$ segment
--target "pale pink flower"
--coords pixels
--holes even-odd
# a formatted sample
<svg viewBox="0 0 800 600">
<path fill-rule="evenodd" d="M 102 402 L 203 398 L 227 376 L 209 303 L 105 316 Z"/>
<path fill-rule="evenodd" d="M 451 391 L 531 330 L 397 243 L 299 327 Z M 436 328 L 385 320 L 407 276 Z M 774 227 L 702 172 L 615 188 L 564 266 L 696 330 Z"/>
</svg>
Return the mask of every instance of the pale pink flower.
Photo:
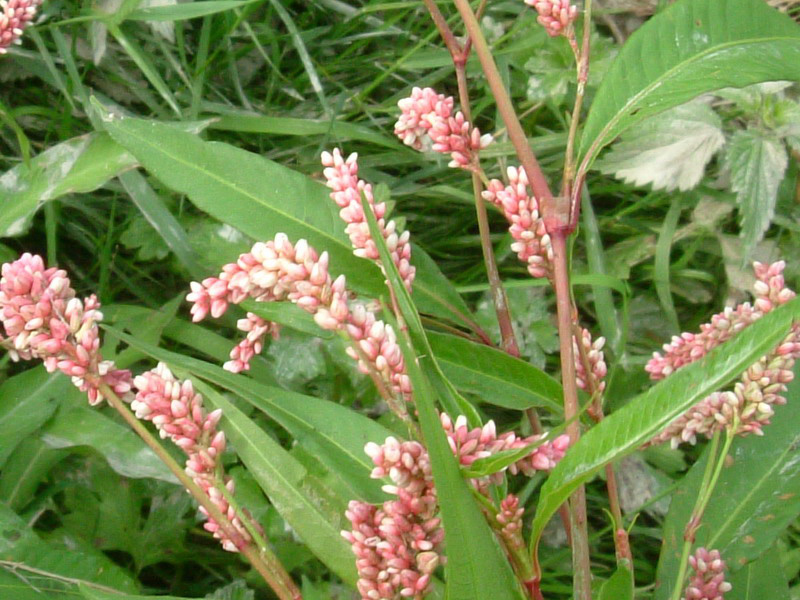
<svg viewBox="0 0 800 600">
<path fill-rule="evenodd" d="M 113 361 L 104 361 L 99 350 L 100 342 L 98 323 L 103 318 L 97 298 L 93 295 L 83 300 L 77 298 L 65 271 L 55 268 L 46 269 L 41 257 L 25 253 L 18 260 L 3 265 L 0 286 L 0 344 L 7 348 L 12 360 L 42 359 L 48 372 L 60 371 L 71 377 L 73 384 L 86 393 L 92 406 L 104 401 L 99 385 L 106 384 L 124 400 L 131 401 L 131 375 L 129 371 L 116 369 Z"/>
<path fill-rule="evenodd" d="M 555 37 L 565 32 L 577 18 L 577 7 L 570 4 L 570 0 L 524 0 L 526 4 L 532 7 L 537 11 L 538 15 L 537 21 L 545 28 L 549 35 Z"/>
<path fill-rule="evenodd" d="M 380 256 L 376 245 L 370 233 L 361 202 L 362 193 L 374 214 L 380 231 L 390 253 L 393 261 L 407 288 L 410 292 L 416 270 L 410 263 L 411 247 L 409 241 L 410 234 L 407 230 L 398 234 L 396 221 L 392 220 L 387 223 L 385 218 L 386 208 L 385 202 L 375 203 L 371 185 L 358 177 L 357 153 L 352 153 L 344 160 L 340 151 L 337 147 L 332 153 L 323 152 L 321 158 L 328 187 L 332 189 L 331 197 L 341 209 L 339 215 L 347 224 L 345 231 L 349 235 L 355 255 L 377 261 L 380 265 Z"/>
<path fill-rule="evenodd" d="M 696 551 L 694 555 L 689 557 L 689 563 L 694 573 L 684 593 L 682 600 L 724 600 L 724 594 L 732 589 L 731 584 L 725 581 L 725 562 L 721 559 L 719 551 L 715 550 L 709 551 L 701 547 Z"/>
<path fill-rule="evenodd" d="M 203 397 L 195 391 L 190 380 L 178 381 L 165 364 L 159 363 L 157 368 L 135 377 L 134 382 L 137 392 L 131 408 L 139 419 L 150 421 L 156 426 L 161 438 L 168 438 L 187 454 L 185 471 L 228 519 L 238 534 L 237 538 L 231 538 L 219 524 L 209 516 L 206 510 L 201 505 L 200 510 L 207 519 L 204 528 L 220 540 L 224 549 L 236 553 L 253 540 L 249 533 L 219 487 L 223 486 L 231 496 L 235 491 L 233 480 L 223 474 L 220 458 L 226 447 L 225 433 L 216 429 L 222 413 L 219 409 L 207 413 L 203 406 Z"/>
<path fill-rule="evenodd" d="M 285 234 L 278 233 L 273 241 L 256 243 L 249 253 L 242 254 L 236 263 L 225 265 L 219 277 L 206 278 L 202 283 L 193 282 L 187 300 L 193 303 L 191 311 L 194 321 L 200 321 L 210 313 L 215 317 L 222 316 L 230 304 L 237 304 L 250 297 L 258 301 L 291 301 L 313 315 L 315 321 L 322 329 L 343 331 L 351 338 L 354 347 L 348 349 L 348 353 L 359 361 L 359 369 L 366 373 L 376 372 L 386 384 L 390 392 L 407 400 L 411 397 L 410 381 L 405 371 L 404 360 L 393 329 L 376 318 L 374 313 L 361 304 L 354 304 L 351 310 L 344 275 L 332 280 L 328 270 L 328 254 L 324 251 L 320 256 L 304 239 L 293 245 Z M 248 339 L 238 345 L 231 353 L 231 360 L 225 366 L 228 370 L 239 371 L 247 368 L 247 361 L 261 349 L 264 336 L 268 329 L 274 332 L 275 326 L 254 316 L 239 321 L 238 326 L 248 333 Z"/>
<path fill-rule="evenodd" d="M 742 435 L 751 434 L 762 435 L 762 426 L 769 423 L 773 413 L 773 406 L 785 403 L 786 384 L 792 380 L 794 362 L 800 355 L 800 325 L 796 324 L 778 347 L 749 367 L 730 391 L 715 392 L 701 401 L 672 423 L 649 443 L 654 444 L 669 440 L 673 448 L 683 442 L 695 443 L 699 433 L 711 438 L 716 431 L 737 428 L 731 433 Z M 792 299 L 795 293 L 786 287 L 783 275 L 784 261 L 770 265 L 754 264 L 757 279 L 754 289 L 756 299 L 753 306 L 745 304 L 715 316 L 710 324 L 702 326 L 699 334 L 685 334 L 664 347 L 667 352 L 665 356 L 656 353 L 646 368 L 653 378 L 661 378 L 705 355 L 712 348 L 727 340 L 775 307 Z"/>
<path fill-rule="evenodd" d="M 412 91 L 412 95 L 399 101 L 398 106 L 401 110 L 401 115 L 395 125 L 395 133 L 405 144 L 420 150 L 430 148 L 434 151 L 450 155 L 451 159 L 449 166 L 473 170 L 478 169 L 478 152 L 493 142 L 490 134 L 482 135 L 477 127 L 473 127 L 460 111 L 453 114 L 453 99 L 436 93 L 433 89 L 415 87 Z"/>
<path fill-rule="evenodd" d="M 384 491 L 397 497 L 384 503 L 380 508 L 357 500 L 350 502 L 346 515 L 351 523 L 352 531 L 342 531 L 342 536 L 352 545 L 359 576 L 357 586 L 363 600 L 399 600 L 403 598 L 422 598 L 427 592 L 432 574 L 442 561 L 440 552 L 444 534 L 440 519 L 436 516 L 438 508 L 429 457 L 423 446 L 417 442 L 401 442 L 390 436 L 382 446 L 371 442 L 364 449 L 375 465 L 372 478 L 389 478 L 393 484 L 384 486 Z"/>
<path fill-rule="evenodd" d="M 532 476 L 535 472 L 552 470 L 564 455 L 569 445 L 569 436 L 565 435 L 558 436 L 552 441 L 544 441 L 547 435 L 534 435 L 522 438 L 517 436 L 514 432 L 508 432 L 498 435 L 493 421 L 489 421 L 482 427 L 469 428 L 465 416 L 458 416 L 454 424 L 447 413 L 442 413 L 440 417 L 442 426 L 445 431 L 451 449 L 461 465 L 468 466 L 479 459 L 488 457 L 505 450 L 514 450 L 538 443 L 539 445 L 531 449 L 529 454 L 508 466 L 507 470 L 513 474 L 520 472 L 527 476 Z M 498 484 L 502 481 L 504 469 L 489 476 L 489 481 Z M 483 487 L 488 481 L 472 480 L 477 487 Z"/>
<path fill-rule="evenodd" d="M 41 4 L 41 0 L 0 0 L 0 34 L 0 54 L 5 54 L 9 46 L 15 43 L 20 43 L 20 39 L 25 29 L 33 20 L 36 14 L 38 8 Z"/>
<path fill-rule="evenodd" d="M 482 194 L 483 198 L 499 207 L 510 224 L 509 231 L 514 239 L 511 248 L 522 262 L 526 264 L 530 275 L 536 278 L 552 276 L 553 249 L 542 218 L 540 217 L 538 203 L 531 193 L 528 179 L 523 168 L 508 167 L 507 171 L 508 185 L 496 179 L 490 181 L 486 189 Z"/>
<path fill-rule="evenodd" d="M 500 532 L 506 543 L 511 547 L 522 548 L 525 544 L 522 535 L 522 517 L 524 513 L 524 507 L 519 507 L 519 498 L 513 494 L 508 494 L 501 502 L 501 510 L 496 516 L 497 521 L 502 527 Z"/>
<path fill-rule="evenodd" d="M 581 359 L 581 355 L 577 340 L 573 336 L 573 351 L 576 369 L 576 374 L 578 387 L 586 391 L 591 391 L 591 387 L 601 394 L 605 388 L 605 383 L 604 378 L 607 373 L 607 368 L 602 349 L 605 343 L 605 337 L 599 337 L 596 341 L 592 341 L 591 333 L 586 329 L 582 327 L 580 342 L 587 359 L 591 372 L 590 376 L 594 379 L 595 385 L 590 387 L 588 384 L 588 376 L 584 363 Z"/>
</svg>

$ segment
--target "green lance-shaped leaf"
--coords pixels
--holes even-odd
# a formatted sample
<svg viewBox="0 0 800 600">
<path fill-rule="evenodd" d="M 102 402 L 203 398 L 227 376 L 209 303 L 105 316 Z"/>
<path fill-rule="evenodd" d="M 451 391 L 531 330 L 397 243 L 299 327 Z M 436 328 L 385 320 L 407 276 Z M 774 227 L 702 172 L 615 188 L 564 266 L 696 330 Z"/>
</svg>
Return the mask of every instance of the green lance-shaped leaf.
<svg viewBox="0 0 800 600">
<path fill-rule="evenodd" d="M 477 505 L 453 455 L 440 421 L 433 389 L 428 377 L 441 378 L 436 384 L 439 394 L 446 392 L 447 382 L 433 359 L 418 313 L 390 255 L 366 199 L 362 197 L 362 204 L 372 237 L 376 244 L 387 279 L 409 332 L 409 337 L 423 348 L 424 358 L 415 351 L 393 317 L 388 314 L 387 319 L 398 334 L 398 342 L 404 354 L 406 370 L 411 382 L 424 441 L 430 457 L 445 535 L 447 551 L 446 578 L 446 600 L 471 600 L 489 598 L 493 600 L 521 600 L 523 596 L 521 588 L 504 553 Z M 432 368 L 423 371 L 418 362 L 428 361 Z"/>
<path fill-rule="evenodd" d="M 360 499 L 377 502 L 386 498 L 380 491 L 381 483 L 369 477 L 374 466 L 363 450 L 367 442 L 383 443 L 393 433 L 376 422 L 335 403 L 260 383 L 242 375 L 234 374 L 207 362 L 168 351 L 116 330 L 111 330 L 125 342 L 159 361 L 169 364 L 174 370 L 187 373 L 232 392 L 272 418 L 299 442 L 308 451 L 314 454 L 346 483 Z"/>
<path fill-rule="evenodd" d="M 189 3 L 142 7 L 132 11 L 123 20 L 146 21 L 179 21 L 201 17 L 231 10 L 250 4 L 257 0 L 200 0 Z"/>
<path fill-rule="evenodd" d="M 795 371 L 795 379 L 786 393 L 787 405 L 775 407 L 775 415 L 770 425 L 764 427 L 764 437 L 748 436 L 735 441 L 697 533 L 696 545 L 719 550 L 730 571 L 736 571 L 759 557 L 800 513 L 800 464 L 796 451 L 800 443 L 800 371 L 799 366 Z M 677 573 L 685 528 L 697 497 L 708 455 L 707 450 L 685 477 L 674 494 L 663 532 L 663 546 L 658 568 L 656 600 L 668 600 Z"/>
<path fill-rule="evenodd" d="M 517 410 L 524 410 L 531 407 L 544 407 L 558 414 L 564 411 L 560 403 L 561 386 L 556 380 L 531 364 L 511 356 L 497 349 L 470 341 L 464 338 L 436 332 L 427 332 L 427 337 L 434 354 L 444 373 L 458 389 L 479 395 L 483 402 Z"/>
<path fill-rule="evenodd" d="M 30 168 L 24 164 L 20 164 L 0 176 L 0 237 L 16 236 L 25 233 L 34 214 L 44 202 L 55 199 L 68 193 L 83 193 L 93 191 L 118 174 L 135 166 L 135 159 L 123 148 L 117 144 L 105 133 L 95 133 L 71 139 L 49 148 L 30 161 Z"/>
<path fill-rule="evenodd" d="M 155 596 L 149 595 L 147 596 L 131 594 L 127 594 L 119 592 L 111 592 L 90 587 L 83 584 L 79 586 L 79 590 L 85 600 L 189 600 L 188 598 L 172 596 Z"/>
<path fill-rule="evenodd" d="M 769 226 L 773 218 L 779 187 L 788 163 L 788 155 L 784 145 L 777 135 L 747 129 L 736 132 L 732 137 L 726 151 L 726 165 L 731 174 L 731 187 L 736 194 L 741 226 L 741 236 L 744 242 L 744 260 L 746 260 Z"/>
<path fill-rule="evenodd" d="M 59 405 L 59 401 L 71 386 L 68 378 L 58 373 L 47 373 L 43 366 L 25 371 L 6 380 L 0 387 L 0 467 L 4 464 L 19 443 L 41 427 L 52 415 Z"/>
<path fill-rule="evenodd" d="M 600 590 L 599 600 L 632 600 L 634 596 L 634 587 L 633 574 L 629 568 L 621 564 L 610 578 L 604 582 Z"/>
<path fill-rule="evenodd" d="M 357 579 L 354 557 L 348 543 L 341 537 L 340 532 L 346 525 L 344 514 L 347 502 L 339 498 L 261 428 L 220 394 L 203 382 L 195 382 L 197 389 L 213 407 L 223 410 L 222 428 L 240 458 L 277 510 L 313 553 L 335 573 L 350 585 L 354 585 Z"/>
<path fill-rule="evenodd" d="M 134 155 L 148 171 L 169 187 L 188 196 L 197 207 L 257 240 L 271 240 L 277 232 L 284 232 L 294 242 L 304 237 L 318 252 L 327 251 L 337 273 L 344 273 L 354 290 L 377 297 L 383 290 L 380 272 L 373 263 L 355 256 L 338 215 L 338 208 L 323 185 L 303 175 L 257 155 L 224 143 L 204 141 L 171 125 L 148 120 L 111 116 L 96 102 L 95 107 L 102 112 L 106 129 L 116 141 Z M 411 260 L 418 268 L 415 297 L 424 311 L 469 326 L 473 325 L 465 304 L 429 258 L 417 248 Z"/>
<path fill-rule="evenodd" d="M 601 149 L 634 123 L 707 92 L 726 87 L 741 87 L 764 81 L 785 80 L 800 80 L 800 27 L 788 17 L 771 8 L 761 0 L 679 0 L 646 23 L 629 38 L 606 74 L 588 114 L 581 141 L 582 169 L 588 169 Z"/>
<path fill-rule="evenodd" d="M 747 328 L 730 341 L 714 349 L 704 358 L 679 370 L 629 402 L 625 407 L 609 416 L 589 431 L 570 449 L 552 472 L 542 488 L 536 515 L 532 525 L 531 544 L 536 544 L 549 519 L 577 487 L 589 479 L 609 462 L 630 453 L 662 431 L 666 426 L 692 406 L 730 382 L 761 357 L 776 347 L 788 332 L 792 321 L 800 319 L 800 298 L 796 298 L 765 316 Z"/>
<path fill-rule="evenodd" d="M 99 551 L 91 551 L 84 548 L 67 552 L 64 547 L 52 545 L 39 538 L 26 522 L 0 502 L 0 576 L 0 598 L 23 598 L 21 590 L 15 590 L 7 595 L 4 589 L 13 589 L 15 581 L 22 588 L 30 588 L 30 584 L 24 585 L 26 578 L 33 578 L 42 588 L 53 584 L 56 590 L 68 590 L 78 585 L 81 581 L 127 592 L 135 592 L 137 588 L 132 577 L 124 570 Z M 50 597 L 39 591 L 38 598 Z M 53 598 L 62 598 L 61 594 L 53 594 Z M 7 571 L 12 572 L 10 578 Z"/>
<path fill-rule="evenodd" d="M 764 553 L 761 557 L 735 572 L 726 574 L 726 580 L 731 584 L 732 589 L 725 593 L 725 600 L 790 600 L 792 596 L 782 567 L 782 554 L 775 545 Z"/>
</svg>

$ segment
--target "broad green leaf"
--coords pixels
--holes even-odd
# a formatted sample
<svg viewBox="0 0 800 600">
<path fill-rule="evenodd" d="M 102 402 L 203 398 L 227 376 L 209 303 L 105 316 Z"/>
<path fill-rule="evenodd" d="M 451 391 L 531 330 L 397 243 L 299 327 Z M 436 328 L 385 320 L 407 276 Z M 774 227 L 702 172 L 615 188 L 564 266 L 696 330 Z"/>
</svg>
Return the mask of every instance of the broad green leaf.
<svg viewBox="0 0 800 600">
<path fill-rule="evenodd" d="M 320 328 L 316 323 L 311 314 L 291 302 L 258 302 L 252 299 L 248 299 L 241 304 L 242 308 L 262 318 L 294 329 L 298 331 L 322 338 L 329 339 L 334 338 L 334 333 Z"/>
<path fill-rule="evenodd" d="M 95 133 L 71 139 L 51 147 L 31 160 L 31 169 L 24 164 L 20 164 L 0 176 L 0 237 L 16 236 L 24 233 L 28 227 L 32 216 L 43 203 L 69 193 L 83 193 L 92 191 L 105 184 L 108 180 L 122 172 L 135 166 L 135 159 L 105 133 Z"/>
<path fill-rule="evenodd" d="M 198 0 L 189 3 L 160 6 L 152 6 L 144 8 L 138 8 L 127 15 L 124 20 L 145 21 L 178 21 L 201 17 L 234 9 L 251 3 L 256 0 Z"/>
<path fill-rule="evenodd" d="M 330 136 L 338 141 L 349 140 L 359 140 L 394 149 L 399 149 L 401 145 L 396 138 L 388 136 L 372 128 L 363 125 L 333 120 L 307 119 L 292 117 L 276 117 L 248 114 L 225 114 L 212 124 L 211 128 L 230 131 L 295 136 Z"/>
<path fill-rule="evenodd" d="M 3 466 L 0 478 L 0 502 L 5 504 L 15 511 L 22 511 L 34 497 L 40 485 L 54 466 L 68 455 L 70 451 L 51 449 L 35 435 L 27 438 L 15 447 L 12 454 Z"/>
<path fill-rule="evenodd" d="M 280 514 L 315 555 L 335 573 L 350 585 L 354 585 L 357 578 L 354 558 L 349 545 L 340 535 L 340 531 L 347 526 L 345 516 L 346 502 L 337 498 L 271 437 L 250 419 L 209 386 L 201 382 L 196 382 L 198 390 L 213 407 L 222 409 L 223 415 L 222 428 L 238 455 Z"/>
<path fill-rule="evenodd" d="M 173 126 L 153 121 L 114 116 L 103 111 L 106 128 L 113 138 L 132 153 L 148 171 L 172 189 L 186 194 L 198 208 L 258 240 L 272 239 L 279 232 L 286 233 L 294 243 L 303 237 L 319 252 L 328 251 L 332 272 L 346 274 L 350 287 L 376 297 L 384 291 L 380 272 L 372 262 L 354 256 L 336 205 L 330 200 L 327 188 L 303 175 L 257 155 L 224 143 L 204 141 Z M 411 262 L 419 266 L 416 290 L 424 311 L 471 326 L 466 307 L 429 258 L 426 262 L 418 249 Z"/>
<path fill-rule="evenodd" d="M 764 437 L 749 436 L 735 441 L 697 534 L 696 545 L 719 550 L 730 571 L 735 571 L 757 558 L 773 544 L 777 536 L 800 515 L 800 464 L 797 460 L 797 448 L 800 443 L 800 383 L 797 378 L 800 368 L 796 368 L 794 381 L 786 394 L 787 405 L 775 407 L 775 415 L 770 425 L 764 427 Z M 690 516 L 702 479 L 702 471 L 707 461 L 707 450 L 685 477 L 674 494 L 663 532 L 663 543 L 657 578 L 661 582 L 656 594 L 656 600 L 667 600 L 676 575 L 683 538 L 683 531 Z"/>
<path fill-rule="evenodd" d="M 24 372 L 10 378 L 0 385 L 0 467 L 4 464 L 19 443 L 40 428 L 52 415 L 58 406 L 61 399 L 71 386 L 69 379 L 60 373 L 48 373 L 42 366 Z"/>
<path fill-rule="evenodd" d="M 785 80 L 800 80 L 800 27 L 788 17 L 771 8 L 761 0 L 679 0 L 648 21 L 630 37 L 607 72 L 588 114 L 580 144 L 581 170 L 588 169 L 602 148 L 635 123 L 707 92 L 726 87 L 741 87 L 764 81 Z"/>
<path fill-rule="evenodd" d="M 215 365 L 149 345 L 134 337 L 119 333 L 120 337 L 129 344 L 154 358 L 232 392 L 268 415 L 289 432 L 298 442 L 341 477 L 363 499 L 377 502 L 385 498 L 380 491 L 380 484 L 369 477 L 374 466 L 363 450 L 367 442 L 383 443 L 393 433 L 378 423 L 340 405 L 321 399 L 262 384 L 242 375 L 233 374 Z"/>
<path fill-rule="evenodd" d="M 90 552 L 84 549 L 66 553 L 63 549 L 49 544 L 38 537 L 23 520 L 7 507 L 0 502 L 0 560 L 20 564 L 16 571 L 24 578 L 34 574 L 54 583 L 76 585 L 82 581 L 93 583 L 127 592 L 136 592 L 136 585 L 129 574 L 100 552 Z M 4 585 L 11 585 L 7 577 L 0 580 L 0 592 Z M 0 568 L 0 576 L 4 572 Z"/>
<path fill-rule="evenodd" d="M 708 395 L 728 384 L 762 356 L 775 348 L 787 333 L 793 320 L 800 319 L 800 297 L 778 308 L 747 328 L 730 341 L 714 349 L 705 358 L 682 368 L 633 399 L 622 409 L 613 413 L 586 433 L 566 454 L 549 476 L 542 489 L 536 515 L 532 525 L 531 543 L 535 545 L 549 519 L 577 487 L 588 480 L 606 464 L 633 451 L 662 431 L 671 422 Z"/>
<path fill-rule="evenodd" d="M 632 600 L 634 596 L 634 587 L 633 574 L 627 566 L 620 565 L 610 578 L 604 582 L 600 591 L 599 600 Z"/>
<path fill-rule="evenodd" d="M 441 424 L 429 375 L 439 379 L 434 383 L 442 401 L 448 383 L 441 373 L 431 352 L 417 312 L 378 229 L 375 217 L 363 197 L 362 203 L 373 240 L 375 240 L 388 281 L 412 340 L 421 346 L 425 359 L 410 345 L 390 314 L 385 318 L 398 333 L 398 342 L 404 355 L 406 370 L 412 384 L 413 396 L 425 444 L 429 454 L 439 502 L 447 547 L 446 580 L 446 600 L 471 600 L 487 598 L 494 600 L 522 600 L 522 592 L 504 553 L 477 505 L 454 457 Z M 427 363 L 432 367 L 423 371 L 418 361 Z"/>
<path fill-rule="evenodd" d="M 524 410 L 531 407 L 545 407 L 556 413 L 561 413 L 561 385 L 554 379 L 531 364 L 513 357 L 497 349 L 472 342 L 464 338 L 436 332 L 427 332 L 427 337 L 434 354 L 444 373 L 458 389 L 479 395 L 483 401 L 490 404 L 518 410 Z"/>
<path fill-rule="evenodd" d="M 106 416 L 97 409 L 79 405 L 70 407 L 64 407 L 42 431 L 42 440 L 52 448 L 67 448 L 79 446 L 90 446 L 105 458 L 111 467 L 120 474 L 132 478 L 153 478 L 177 484 L 176 478 L 146 444 L 126 426 L 115 421 Z"/>
<path fill-rule="evenodd" d="M 617 178 L 638 186 L 652 185 L 653 189 L 671 191 L 677 189 L 684 191 L 694 188 L 703 177 L 706 165 L 725 141 L 720 117 L 703 101 L 693 101 L 644 120 L 624 133 L 619 141 L 598 162 L 596 167 L 604 173 L 614 174 Z"/>
<path fill-rule="evenodd" d="M 781 567 L 781 553 L 774 545 L 759 558 L 734 573 L 726 573 L 726 580 L 732 585 L 732 589 L 725 593 L 725 600 L 790 600 L 791 595 L 786 578 Z"/>
<path fill-rule="evenodd" d="M 735 193 L 740 216 L 741 232 L 745 248 L 744 253 L 746 259 L 754 247 L 761 239 L 769 226 L 774 214 L 778 188 L 788 164 L 788 156 L 784 145 L 776 135 L 763 133 L 754 129 L 736 131 L 727 147 L 726 164 L 731 173 L 731 188 Z"/>
</svg>

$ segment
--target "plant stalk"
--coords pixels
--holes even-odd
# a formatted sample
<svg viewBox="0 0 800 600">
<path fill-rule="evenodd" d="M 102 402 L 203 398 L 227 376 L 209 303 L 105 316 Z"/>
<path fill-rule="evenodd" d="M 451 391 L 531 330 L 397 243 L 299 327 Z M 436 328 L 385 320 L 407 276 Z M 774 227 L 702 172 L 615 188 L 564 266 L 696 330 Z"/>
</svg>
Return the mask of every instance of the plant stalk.
<svg viewBox="0 0 800 600">
<path fill-rule="evenodd" d="M 201 506 L 208 512 L 209 517 L 218 523 L 225 533 L 237 547 L 241 547 L 241 552 L 281 600 L 302 600 L 302 595 L 273 552 L 265 546 L 259 550 L 251 544 L 245 543 L 240 534 L 221 511 L 164 448 L 155 437 L 136 417 L 125 404 L 107 384 L 100 382 L 99 389 L 108 402 L 155 453 Z"/>
</svg>

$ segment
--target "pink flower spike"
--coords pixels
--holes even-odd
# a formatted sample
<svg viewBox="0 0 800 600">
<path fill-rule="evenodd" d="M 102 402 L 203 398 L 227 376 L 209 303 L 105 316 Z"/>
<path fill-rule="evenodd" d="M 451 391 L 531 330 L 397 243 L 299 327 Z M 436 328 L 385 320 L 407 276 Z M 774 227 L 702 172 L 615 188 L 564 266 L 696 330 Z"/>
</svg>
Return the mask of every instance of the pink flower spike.
<svg viewBox="0 0 800 600">
<path fill-rule="evenodd" d="M 577 17 L 577 7 L 570 4 L 569 0 L 524 0 L 526 4 L 532 7 L 537 11 L 538 15 L 537 21 L 544 27 L 550 36 L 555 37 L 563 33 L 573 24 Z"/>
<path fill-rule="evenodd" d="M 0 5 L 2 11 L 0 14 L 0 55 L 5 54 L 9 46 L 15 43 L 20 43 L 20 39 L 25 29 L 34 19 L 38 8 L 41 4 L 43 0 L 4 0 Z"/>
<path fill-rule="evenodd" d="M 724 594 L 732 589 L 731 584 L 725 581 L 725 562 L 721 559 L 719 551 L 715 550 L 709 551 L 702 547 L 697 549 L 694 555 L 689 557 L 689 563 L 694 573 L 685 591 L 682 600 L 724 600 Z"/>
</svg>

